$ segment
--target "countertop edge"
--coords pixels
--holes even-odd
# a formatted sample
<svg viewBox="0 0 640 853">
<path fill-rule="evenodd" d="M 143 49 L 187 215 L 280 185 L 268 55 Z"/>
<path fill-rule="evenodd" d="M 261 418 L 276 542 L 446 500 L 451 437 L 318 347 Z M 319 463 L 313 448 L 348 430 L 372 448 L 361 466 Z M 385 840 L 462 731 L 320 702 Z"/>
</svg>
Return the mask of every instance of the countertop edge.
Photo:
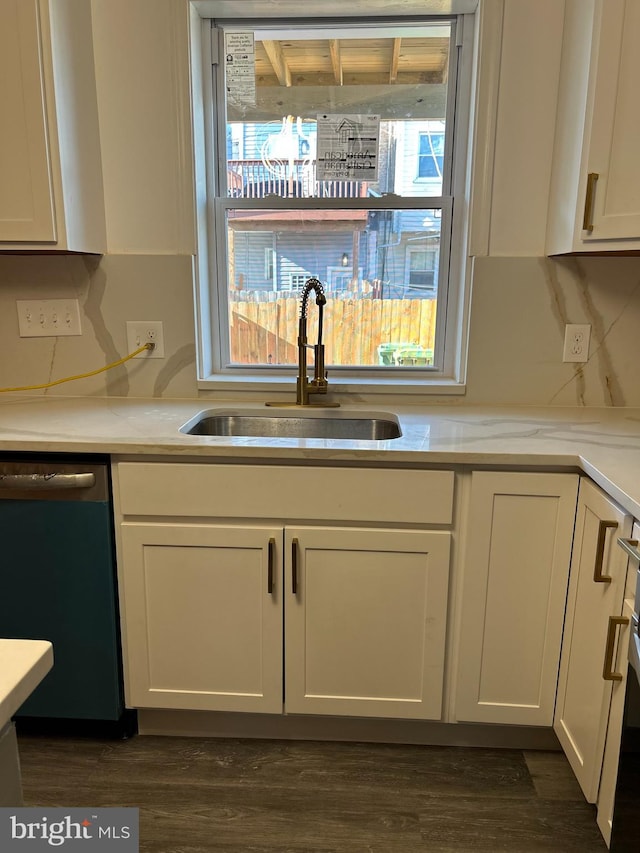
<svg viewBox="0 0 640 853">
<path fill-rule="evenodd" d="M 259 404 L 207 399 L 193 399 L 31 396 L 6 398 L 0 402 L 0 453 L 90 454 L 107 456 L 114 460 L 214 462 L 364 465 L 393 467 L 474 466 L 503 468 L 569 470 L 589 476 L 628 512 L 640 518 L 640 408 L 461 405 L 425 405 L 348 403 L 341 410 L 396 415 L 403 429 L 401 438 L 376 441 L 197 436 L 186 435 L 179 430 L 201 410 L 258 410 Z"/>
<path fill-rule="evenodd" d="M 53 665 L 53 647 L 50 641 L 41 640 L 0 639 L 0 729 L 2 729 L 51 669 Z"/>
</svg>

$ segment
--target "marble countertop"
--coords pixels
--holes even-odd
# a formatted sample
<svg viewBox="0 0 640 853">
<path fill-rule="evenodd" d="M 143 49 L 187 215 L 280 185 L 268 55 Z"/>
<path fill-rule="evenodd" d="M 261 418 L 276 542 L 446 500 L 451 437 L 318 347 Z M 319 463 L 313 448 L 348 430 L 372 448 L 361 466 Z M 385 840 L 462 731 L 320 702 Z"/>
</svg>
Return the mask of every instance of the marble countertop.
<svg viewBox="0 0 640 853">
<path fill-rule="evenodd" d="M 50 642 L 42 640 L 0 639 L 0 730 L 2 729 L 53 666 L 53 648 Z"/>
<path fill-rule="evenodd" d="M 573 468 L 584 471 L 627 510 L 640 519 L 640 409 L 625 408 L 468 406 L 463 403 L 444 405 L 347 404 L 340 411 L 393 413 L 398 417 L 402 431 L 401 438 L 380 441 L 192 436 L 181 433 L 178 428 L 200 411 L 213 409 L 221 411 L 265 410 L 263 405 L 199 399 L 151 399 L 72 397 L 13 396 L 0 400 L 0 451 L 107 453 L 118 456 L 145 456 L 202 459 L 219 458 L 253 460 L 323 460 L 329 462 L 394 463 L 422 465 L 451 464 L 494 466 L 534 466 L 548 468 Z"/>
</svg>

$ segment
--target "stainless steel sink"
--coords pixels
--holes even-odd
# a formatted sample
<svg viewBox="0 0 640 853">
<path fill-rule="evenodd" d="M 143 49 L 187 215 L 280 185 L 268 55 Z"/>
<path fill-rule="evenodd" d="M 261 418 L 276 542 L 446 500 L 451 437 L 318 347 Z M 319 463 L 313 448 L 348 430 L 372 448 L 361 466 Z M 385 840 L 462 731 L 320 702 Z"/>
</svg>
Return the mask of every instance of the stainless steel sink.
<svg viewBox="0 0 640 853">
<path fill-rule="evenodd" d="M 389 413 L 336 412 L 332 409 L 330 414 L 320 411 L 269 413 L 258 410 L 210 410 L 200 412 L 180 428 L 181 432 L 192 435 L 291 438 L 350 439 L 355 440 L 377 441 L 397 438 L 403 435 L 397 418 Z"/>
</svg>

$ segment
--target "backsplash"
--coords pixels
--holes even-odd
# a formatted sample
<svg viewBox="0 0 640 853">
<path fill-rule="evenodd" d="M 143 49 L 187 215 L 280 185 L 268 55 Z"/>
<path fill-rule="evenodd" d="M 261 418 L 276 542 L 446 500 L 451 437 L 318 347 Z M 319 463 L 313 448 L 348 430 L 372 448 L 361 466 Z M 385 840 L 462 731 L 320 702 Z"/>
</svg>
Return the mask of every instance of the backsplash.
<svg viewBox="0 0 640 853">
<path fill-rule="evenodd" d="M 640 334 L 640 258 L 603 257 L 562 258 L 492 257 L 475 259 L 466 393 L 465 397 L 422 398 L 427 403 L 617 406 L 640 406 Z M 0 387 L 32 385 L 95 369 L 127 355 L 126 320 L 162 320 L 167 357 L 163 360 L 131 361 L 104 374 L 61 385 L 42 393 L 75 396 L 186 397 L 215 396 L 197 391 L 193 310 L 192 257 L 184 255 L 121 255 L 104 256 L 0 255 Z M 19 338 L 15 301 L 40 298 L 79 298 L 83 333 L 81 337 Z M 584 364 L 561 363 L 565 323 L 588 323 L 592 326 L 589 361 Z"/>
<path fill-rule="evenodd" d="M 133 360 L 98 376 L 63 384 L 41 393 L 75 396 L 196 397 L 195 338 L 193 307 L 192 256 L 175 255 L 37 256 L 0 256 L 0 387 L 21 386 L 39 383 L 96 369 L 127 355 L 126 321 L 131 320 L 162 320 L 164 329 L 166 359 L 159 360 Z M 19 338 L 16 299 L 35 299 L 40 298 L 78 298 L 81 307 L 82 337 Z"/>
<path fill-rule="evenodd" d="M 640 257 L 478 258 L 475 262 L 471 317 L 466 402 L 475 403 L 609 406 L 640 406 L 639 364 L 640 352 Z M 566 323 L 587 323 L 592 326 L 588 363 L 574 364 L 561 362 Z"/>
</svg>

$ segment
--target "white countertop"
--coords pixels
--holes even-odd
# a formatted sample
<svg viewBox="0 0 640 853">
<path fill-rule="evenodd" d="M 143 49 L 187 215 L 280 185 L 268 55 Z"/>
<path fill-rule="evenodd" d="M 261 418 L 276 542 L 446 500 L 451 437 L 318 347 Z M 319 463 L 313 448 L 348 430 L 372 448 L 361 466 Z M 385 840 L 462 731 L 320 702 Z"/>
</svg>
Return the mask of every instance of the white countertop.
<svg viewBox="0 0 640 853">
<path fill-rule="evenodd" d="M 53 666 L 53 648 L 51 642 L 40 640 L 0 639 L 0 730 L 2 729 Z"/>
<path fill-rule="evenodd" d="M 0 451 L 16 451 L 104 453 L 120 456 L 171 456 L 178 458 L 268 460 L 324 460 L 330 463 L 356 461 L 369 465 L 384 462 L 421 465 L 448 464 L 558 468 L 575 468 L 588 474 L 628 511 L 640 519 L 640 409 L 621 408 L 468 406 L 464 404 L 411 406 L 347 404 L 340 411 L 391 412 L 399 416 L 403 437 L 379 442 L 343 440 L 190 436 L 179 432 L 179 427 L 201 410 L 265 409 L 259 404 L 196 399 L 167 400 L 163 399 L 41 397 L 12 396 L 0 399 Z"/>
</svg>

